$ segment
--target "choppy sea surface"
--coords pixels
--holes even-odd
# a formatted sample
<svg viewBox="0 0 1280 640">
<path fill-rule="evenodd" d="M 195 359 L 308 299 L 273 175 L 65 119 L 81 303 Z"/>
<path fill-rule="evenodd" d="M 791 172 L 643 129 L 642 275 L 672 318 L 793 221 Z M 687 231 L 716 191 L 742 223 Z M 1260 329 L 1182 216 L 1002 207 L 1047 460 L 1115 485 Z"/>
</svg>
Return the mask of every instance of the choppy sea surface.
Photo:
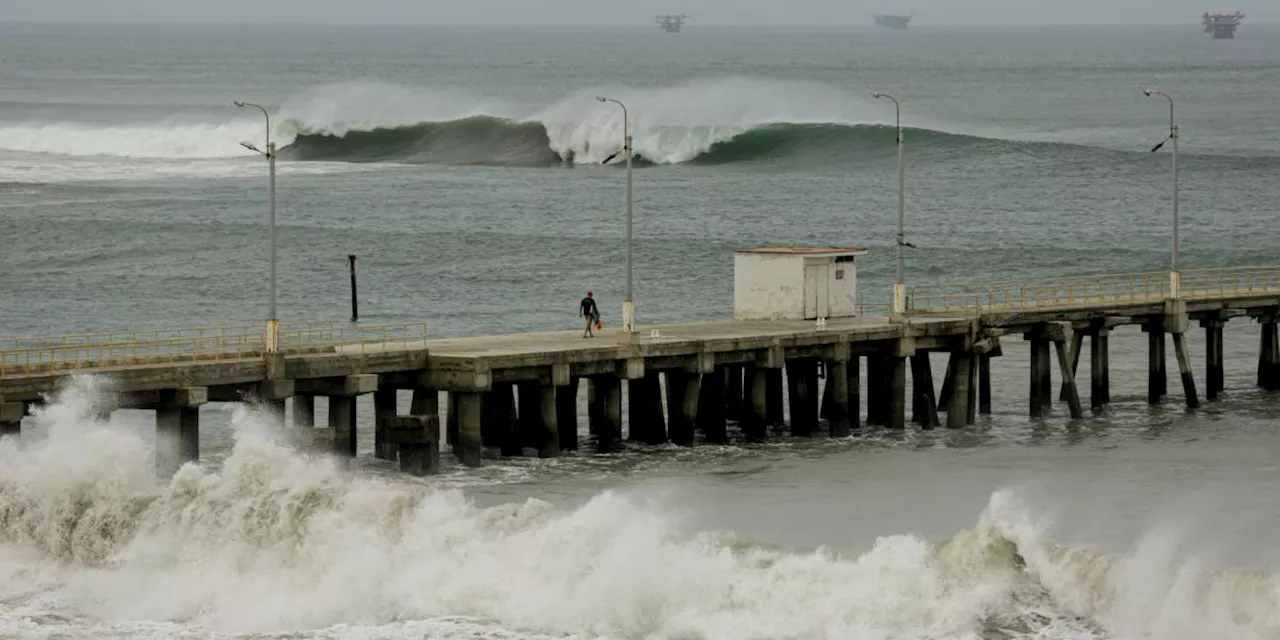
<svg viewBox="0 0 1280 640">
<path fill-rule="evenodd" d="M 263 143 L 263 114 L 231 105 L 238 98 L 266 106 L 279 151 L 280 318 L 346 321 L 347 254 L 359 255 L 362 323 L 427 322 L 432 337 L 573 328 L 576 300 L 590 287 L 614 315 L 621 294 L 623 171 L 600 163 L 622 145 L 622 112 L 597 94 L 626 102 L 636 149 L 636 299 L 641 323 L 720 319 L 731 314 L 732 248 L 761 244 L 855 244 L 870 248 L 858 280 L 865 297 L 887 299 L 898 196 L 892 105 L 870 95 L 877 90 L 899 97 L 906 130 L 908 283 L 1166 270 L 1172 229 L 1169 151 L 1149 152 L 1168 132 L 1168 102 L 1141 94 L 1148 85 L 1175 97 L 1180 134 L 1182 262 L 1188 268 L 1276 264 L 1280 157 L 1280 30 L 1247 23 L 1233 42 L 1206 39 L 1191 19 L 1187 27 L 1106 29 L 734 29 L 691 26 L 676 37 L 652 28 L 403 28 L 0 25 L 0 336 L 260 322 L 266 313 L 266 165 L 239 142 Z M 212 405 L 202 409 L 202 460 L 166 483 L 153 479 L 151 414 L 120 410 L 105 424 L 86 414 L 103 381 L 79 379 L 0 447 L 0 636 L 28 638 L 877 638 L 983 639 L 1280 638 L 1279 397 L 1254 389 L 1257 327 L 1239 319 L 1228 325 L 1226 397 L 1189 413 L 1176 390 L 1160 407 L 1145 404 L 1146 345 L 1135 328 L 1112 336 L 1112 406 L 1081 421 L 1026 418 L 1026 348 L 1010 340 L 994 366 L 996 412 L 965 431 L 862 431 L 847 439 L 775 437 L 764 446 L 634 447 L 619 455 L 497 460 L 415 481 L 368 454 L 345 466 L 298 454 L 254 407 Z M 1202 335 L 1189 336 L 1203 384 Z"/>
</svg>

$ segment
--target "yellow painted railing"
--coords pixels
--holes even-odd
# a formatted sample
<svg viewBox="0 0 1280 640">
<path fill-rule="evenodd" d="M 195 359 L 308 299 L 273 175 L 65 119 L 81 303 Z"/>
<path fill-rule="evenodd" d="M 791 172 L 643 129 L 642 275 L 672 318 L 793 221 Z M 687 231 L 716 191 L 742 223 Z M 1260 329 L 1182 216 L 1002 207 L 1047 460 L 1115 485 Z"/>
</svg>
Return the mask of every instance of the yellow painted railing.
<svg viewBox="0 0 1280 640">
<path fill-rule="evenodd" d="M 15 377 L 187 362 L 214 362 L 261 357 L 264 351 L 265 327 L 256 325 L 139 331 L 8 339 L 0 340 L 0 379 Z M 279 352 L 286 355 L 333 352 L 366 352 L 426 348 L 426 323 L 378 325 L 354 325 L 326 322 L 281 323 L 279 335 Z"/>
<path fill-rule="evenodd" d="M 962 313 L 966 314 L 1063 310 L 1101 306 L 1152 303 L 1171 298 L 1171 273 L 1162 271 L 1136 273 L 1042 278 L 1020 281 L 912 286 L 907 288 L 908 310 L 913 313 Z M 1280 294 L 1280 267 L 1185 270 L 1180 273 L 1180 299 L 1195 300 Z"/>
</svg>

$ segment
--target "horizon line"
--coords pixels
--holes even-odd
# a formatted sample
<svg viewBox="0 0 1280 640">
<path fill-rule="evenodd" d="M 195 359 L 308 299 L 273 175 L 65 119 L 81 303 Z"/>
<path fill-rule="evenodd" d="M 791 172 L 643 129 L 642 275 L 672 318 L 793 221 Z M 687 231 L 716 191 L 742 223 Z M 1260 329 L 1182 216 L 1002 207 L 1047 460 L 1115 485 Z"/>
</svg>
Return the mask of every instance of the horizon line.
<svg viewBox="0 0 1280 640">
<path fill-rule="evenodd" d="M 263 21 L 193 21 L 171 20 L 144 21 L 122 20 L 70 20 L 48 19 L 20 20 L 0 19 L 0 25 L 81 26 L 138 26 L 143 27 L 192 26 L 252 28 L 257 27 L 306 27 L 393 28 L 452 27 L 531 28 L 599 27 L 653 27 L 652 23 L 640 22 L 619 22 L 505 23 L 464 21 L 452 22 L 322 22 L 271 20 Z M 914 23 L 910 30 L 926 30 L 932 28 L 1106 28 L 1200 26 L 1200 21 L 1174 22 L 1025 23 L 953 22 L 931 23 Z M 869 20 L 865 22 L 840 22 L 771 24 L 746 22 L 690 22 L 686 24 L 694 30 L 700 27 L 777 29 L 782 28 L 812 28 L 835 29 L 849 27 L 863 27 L 886 32 Z M 1279 19 L 1248 22 L 1243 26 L 1280 26 Z"/>
</svg>

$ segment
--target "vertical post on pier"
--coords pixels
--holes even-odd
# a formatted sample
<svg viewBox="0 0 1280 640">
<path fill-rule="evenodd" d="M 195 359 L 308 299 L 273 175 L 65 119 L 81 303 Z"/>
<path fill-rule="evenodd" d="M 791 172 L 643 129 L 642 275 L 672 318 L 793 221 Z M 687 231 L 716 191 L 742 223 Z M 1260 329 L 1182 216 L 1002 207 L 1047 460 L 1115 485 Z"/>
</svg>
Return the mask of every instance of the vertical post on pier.
<svg viewBox="0 0 1280 640">
<path fill-rule="evenodd" d="M 351 322 L 357 322 L 359 318 L 358 307 L 357 279 L 356 272 L 356 256 L 352 254 L 347 255 L 349 267 L 351 290 Z"/>
<path fill-rule="evenodd" d="M 990 415 L 992 411 L 991 386 L 990 366 L 991 358 L 989 354 L 983 353 L 978 355 L 978 386 L 979 390 L 978 413 L 982 415 Z"/>
<path fill-rule="evenodd" d="M 797 437 L 811 436 L 817 427 L 819 410 L 817 361 L 812 358 L 789 360 L 787 364 L 787 375 L 789 380 L 793 380 L 791 403 L 791 435 Z"/>
<path fill-rule="evenodd" d="M 628 423 L 626 439 L 631 442 L 643 443 L 650 439 L 648 431 L 652 423 L 650 416 L 652 411 L 646 393 L 645 378 L 627 380 L 626 384 L 627 390 L 626 396 Z"/>
<path fill-rule="evenodd" d="M 831 391 L 831 404 L 827 418 L 830 425 L 830 436 L 840 438 L 849 436 L 851 431 L 849 392 L 847 381 L 849 373 L 849 359 L 831 359 L 825 386 Z"/>
<path fill-rule="evenodd" d="M 1091 406 L 1095 409 L 1102 409 L 1109 401 L 1108 352 L 1108 343 L 1109 329 L 1104 326 L 1100 326 L 1092 329 L 1090 336 L 1091 350 Z"/>
<path fill-rule="evenodd" d="M 658 370 L 646 369 L 644 378 L 636 381 L 632 381 L 632 384 L 639 383 L 643 401 L 646 407 L 645 418 L 648 422 L 644 429 L 646 435 L 645 442 L 650 445 L 661 445 L 667 443 L 668 439 L 666 422 L 664 417 L 662 395 L 661 374 Z"/>
<path fill-rule="evenodd" d="M 570 376 L 566 385 L 556 387 L 555 394 L 556 421 L 559 438 L 559 446 L 561 451 L 577 451 L 579 439 L 577 411 L 577 401 L 579 394 L 579 378 L 575 376 Z"/>
<path fill-rule="evenodd" d="M 1265 390 L 1271 390 L 1275 389 L 1276 367 L 1275 357 L 1277 338 L 1277 315 L 1273 312 L 1262 316 L 1258 319 L 1260 326 L 1260 343 L 1257 372 L 1257 386 Z"/>
<path fill-rule="evenodd" d="M 745 399 L 740 426 L 745 440 L 750 443 L 764 442 L 766 438 L 767 413 L 768 407 L 767 397 L 766 370 L 755 365 L 746 366 L 744 383 Z"/>
<path fill-rule="evenodd" d="M 561 452 L 561 446 L 558 421 L 559 415 L 559 408 L 557 404 L 558 391 L 559 387 L 553 385 L 543 384 L 538 386 L 537 391 L 539 397 L 537 406 L 540 422 L 540 432 L 538 436 L 538 458 L 554 458 L 559 456 Z"/>
<path fill-rule="evenodd" d="M 172 477 L 185 463 L 199 460 L 199 407 L 208 402 L 208 391 L 206 386 L 163 391 L 160 404 L 155 407 L 156 421 L 156 443 L 155 458 L 157 475 L 162 478 Z"/>
<path fill-rule="evenodd" d="M 588 396 L 590 408 L 589 415 L 597 443 L 597 452 L 603 454 L 612 453 L 617 450 L 621 439 L 621 380 L 615 375 L 602 375 L 589 378 Z"/>
<path fill-rule="evenodd" d="M 880 354 L 872 354 L 867 356 L 867 425 L 887 426 L 889 419 L 889 401 L 886 382 L 889 373 L 885 358 Z"/>
<path fill-rule="evenodd" d="M 294 427 L 309 428 L 315 427 L 315 400 L 314 396 L 308 395 L 295 395 L 292 400 L 292 419 Z"/>
<path fill-rule="evenodd" d="M 913 396 L 917 399 L 915 403 L 919 413 L 913 415 L 913 421 L 920 425 L 924 430 L 931 430 L 940 424 L 937 413 L 937 402 L 934 395 L 934 389 L 931 371 L 931 364 L 928 352 L 918 351 L 911 359 L 913 379 Z"/>
<path fill-rule="evenodd" d="M 543 384 L 537 380 L 517 382 L 516 388 L 517 398 L 517 436 L 515 440 L 521 448 L 540 449 L 544 443 L 542 411 L 541 405 Z"/>
<path fill-rule="evenodd" d="M 334 430 L 334 440 L 335 452 L 339 455 L 355 457 L 357 453 L 357 414 L 356 403 L 357 395 L 331 395 L 329 399 L 329 424 Z"/>
<path fill-rule="evenodd" d="M 948 357 L 947 365 L 944 371 L 944 375 L 940 391 L 937 400 L 937 405 L 941 411 L 949 412 L 953 394 L 954 378 L 953 374 L 954 366 L 954 355 Z"/>
<path fill-rule="evenodd" d="M 692 446 L 694 442 L 694 429 L 696 422 L 701 379 L 699 375 L 681 370 L 671 370 L 666 373 L 667 377 L 667 392 L 669 435 L 671 442 L 679 446 Z"/>
<path fill-rule="evenodd" d="M 831 372 L 834 367 L 834 361 L 830 359 L 825 359 L 817 361 L 821 368 L 819 372 L 819 380 L 826 379 L 822 384 L 822 390 L 820 396 L 818 419 L 830 421 L 830 415 L 833 410 L 833 406 L 834 398 L 832 385 L 830 384 Z"/>
<path fill-rule="evenodd" d="M 396 401 L 397 389 L 389 387 L 380 387 L 374 392 L 375 438 L 375 457 L 379 459 L 394 460 L 395 449 L 388 440 L 389 419 L 397 414 Z"/>
<path fill-rule="evenodd" d="M 950 374 L 953 382 L 947 424 L 947 428 L 961 428 L 968 424 L 971 398 L 970 388 L 972 383 L 971 377 L 973 370 L 972 361 L 973 355 L 967 348 L 954 350 L 951 355 Z"/>
<path fill-rule="evenodd" d="M 460 452 L 459 457 L 462 464 L 469 467 L 480 467 L 481 463 L 483 450 L 482 431 L 482 417 L 485 394 L 481 392 L 465 392 L 450 395 L 457 395 L 459 443 L 457 448 Z"/>
</svg>

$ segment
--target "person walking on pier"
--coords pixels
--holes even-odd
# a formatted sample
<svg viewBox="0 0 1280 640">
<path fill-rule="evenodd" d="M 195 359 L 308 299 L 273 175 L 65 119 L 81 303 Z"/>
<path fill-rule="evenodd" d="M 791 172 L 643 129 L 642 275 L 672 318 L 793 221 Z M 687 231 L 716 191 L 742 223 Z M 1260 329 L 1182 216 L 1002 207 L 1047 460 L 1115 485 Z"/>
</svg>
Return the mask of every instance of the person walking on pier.
<svg viewBox="0 0 1280 640">
<path fill-rule="evenodd" d="M 580 312 L 585 321 L 583 338 L 594 337 L 593 325 L 599 325 L 599 311 L 593 296 L 593 291 L 588 291 L 580 304 Z"/>
</svg>

